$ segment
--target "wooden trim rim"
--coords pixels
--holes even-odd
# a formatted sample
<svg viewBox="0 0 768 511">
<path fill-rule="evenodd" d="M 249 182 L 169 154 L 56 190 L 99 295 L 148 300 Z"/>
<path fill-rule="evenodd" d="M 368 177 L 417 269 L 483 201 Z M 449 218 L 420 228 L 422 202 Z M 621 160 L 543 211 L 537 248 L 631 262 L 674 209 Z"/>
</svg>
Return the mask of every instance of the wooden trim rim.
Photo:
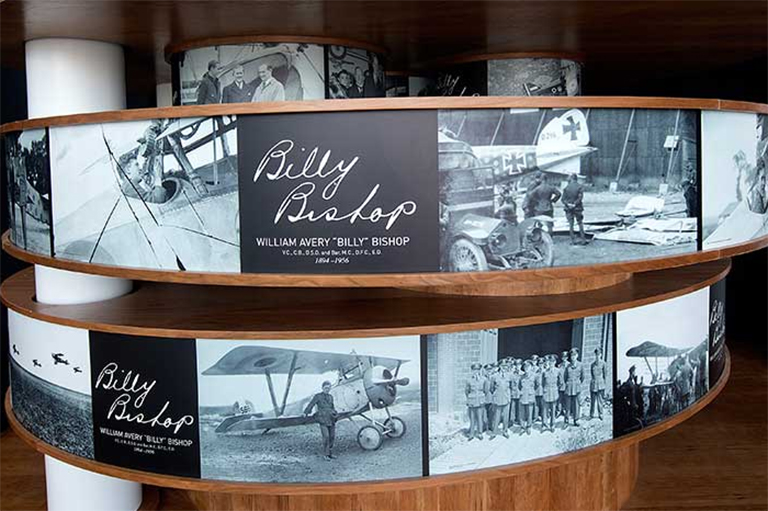
<svg viewBox="0 0 768 511">
<path fill-rule="evenodd" d="M 410 490 L 438 489 L 451 485 L 469 484 L 533 472 L 577 462 L 599 454 L 626 448 L 664 432 L 692 417 L 713 401 L 726 386 L 731 370 L 731 354 L 726 350 L 726 364 L 723 373 L 715 386 L 693 405 L 665 420 L 636 432 L 580 450 L 503 467 L 476 470 L 452 474 L 374 482 L 306 484 L 287 483 L 275 484 L 234 482 L 176 477 L 122 468 L 72 455 L 40 440 L 20 424 L 14 414 L 11 404 L 11 392 L 6 393 L 5 408 L 12 428 L 28 445 L 39 452 L 71 465 L 94 472 L 135 482 L 179 489 L 223 493 L 277 495 L 326 495 L 330 496 Z"/>
<path fill-rule="evenodd" d="M 318 36 L 284 35 L 238 35 L 200 39 L 168 44 L 164 51 L 165 60 L 170 63 L 170 59 L 173 54 L 195 49 L 226 45 L 242 45 L 256 43 L 299 43 L 343 46 L 348 48 L 365 49 L 385 56 L 389 53 L 387 49 L 381 46 L 371 43 L 343 38 Z"/>
<path fill-rule="evenodd" d="M 539 285 L 542 280 L 573 279 L 583 279 L 584 287 L 571 286 L 566 292 L 594 289 L 599 286 L 588 286 L 588 279 L 596 277 L 605 279 L 608 275 L 625 274 L 675 268 L 729 258 L 768 247 L 768 236 L 727 247 L 671 256 L 620 262 L 575 266 L 552 267 L 543 269 L 454 273 L 445 272 L 423 273 L 349 274 L 322 275 L 314 274 L 228 273 L 154 270 L 94 264 L 55 258 L 26 251 L 17 247 L 11 242 L 9 231 L 2 235 L 2 248 L 10 255 L 28 263 L 75 272 L 144 281 L 227 286 L 294 287 L 319 287 L 420 288 L 431 291 L 438 287 L 512 286 Z M 474 292 L 469 294 L 490 294 Z"/>
<path fill-rule="evenodd" d="M 547 296 L 495 297 L 475 297 L 440 295 L 393 289 L 263 289 L 256 292 L 248 288 L 207 286 L 191 290 L 183 285 L 142 283 L 130 294 L 106 301 L 77 305 L 47 305 L 35 301 L 34 271 L 30 268 L 20 272 L 5 281 L 0 289 L 0 300 L 14 312 L 42 321 L 88 330 L 167 338 L 243 339 L 295 339 L 350 338 L 432 334 L 527 325 L 566 320 L 607 313 L 657 302 L 687 294 L 711 285 L 724 278 L 730 268 L 730 259 L 676 269 L 641 273 L 618 285 L 589 292 Z"/>
<path fill-rule="evenodd" d="M 0 133 L 45 127 L 169 118 L 177 118 L 256 114 L 323 112 L 341 112 L 379 110 L 478 109 L 507 108 L 615 108 L 726 110 L 768 113 L 768 104 L 753 103 L 714 99 L 693 99 L 689 98 L 601 96 L 513 97 L 490 96 L 486 97 L 423 97 L 401 98 L 375 98 L 340 100 L 318 100 L 200 105 L 137 109 L 58 116 L 13 122 L 0 126 Z"/>
</svg>

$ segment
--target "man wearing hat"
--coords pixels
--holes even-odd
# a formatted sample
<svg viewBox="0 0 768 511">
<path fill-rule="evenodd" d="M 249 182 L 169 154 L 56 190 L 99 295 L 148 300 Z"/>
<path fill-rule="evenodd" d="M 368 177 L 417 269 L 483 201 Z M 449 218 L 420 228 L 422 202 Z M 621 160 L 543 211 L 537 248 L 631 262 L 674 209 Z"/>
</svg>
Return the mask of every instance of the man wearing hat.
<svg viewBox="0 0 768 511">
<path fill-rule="evenodd" d="M 578 350 L 574 347 L 569 354 L 570 361 L 565 370 L 565 382 L 567 402 L 567 412 L 565 421 L 566 425 L 569 423 L 569 418 L 572 418 L 574 426 L 579 426 L 578 422 L 580 415 L 580 400 L 581 388 L 585 378 L 583 366 L 578 359 Z"/>
<path fill-rule="evenodd" d="M 502 435 L 508 439 L 508 431 L 509 409 L 511 397 L 510 379 L 507 364 L 502 361 L 499 365 L 498 370 L 492 375 L 491 384 L 493 405 L 491 439 L 495 437 L 500 423 L 502 428 Z"/>
<path fill-rule="evenodd" d="M 519 384 L 521 376 L 521 359 L 514 359 L 512 362 L 512 368 L 509 377 L 509 383 L 511 392 L 509 425 L 520 424 L 520 397 L 521 393 Z"/>
<path fill-rule="evenodd" d="M 465 386 L 465 392 L 470 421 L 469 430 L 469 439 L 477 438 L 482 440 L 482 411 L 484 407 L 486 381 L 481 372 L 483 366 L 479 363 L 473 363 L 471 366 L 472 373 Z"/>
<path fill-rule="evenodd" d="M 567 415 L 567 399 L 565 391 L 565 369 L 568 363 L 569 354 L 567 350 L 561 353 L 561 359 L 560 363 L 557 367 L 560 373 L 560 377 L 558 389 L 559 395 L 559 399 L 558 404 L 559 410 L 558 414 L 564 417 Z"/>
<path fill-rule="evenodd" d="M 492 426 L 491 422 L 493 413 L 493 402 L 491 390 L 491 378 L 495 370 L 494 364 L 488 363 L 483 366 L 484 376 L 486 381 L 484 406 L 483 415 L 483 424 L 484 428 L 483 431 L 487 431 L 490 433 L 492 430 Z"/>
<path fill-rule="evenodd" d="M 591 377 L 590 384 L 590 420 L 594 418 L 596 409 L 598 417 L 601 421 L 603 418 L 602 410 L 607 378 L 607 365 L 603 359 L 601 349 L 594 349 L 595 359 L 590 367 L 590 373 Z"/>
<path fill-rule="evenodd" d="M 541 374 L 542 380 L 544 409 L 543 418 L 542 429 L 547 428 L 546 422 L 549 422 L 548 429 L 554 433 L 554 424 L 556 404 L 559 398 L 559 392 L 558 390 L 561 377 L 560 372 L 555 366 L 556 355 L 548 355 L 545 359 L 545 365 Z"/>
<path fill-rule="evenodd" d="M 533 409 L 535 402 L 536 380 L 536 376 L 532 360 L 526 360 L 522 367 L 524 371 L 520 379 L 519 386 L 521 392 L 520 399 L 520 404 L 522 417 L 521 422 L 524 432 L 530 435 L 533 418 Z"/>
<path fill-rule="evenodd" d="M 336 459 L 332 453 L 335 437 L 335 425 L 337 416 L 337 412 L 334 405 L 333 397 L 330 393 L 332 386 L 331 381 L 324 381 L 321 386 L 322 392 L 315 394 L 304 410 L 304 415 L 308 416 L 316 406 L 316 412 L 313 417 L 320 427 L 323 443 L 324 455 L 327 460 Z"/>
</svg>

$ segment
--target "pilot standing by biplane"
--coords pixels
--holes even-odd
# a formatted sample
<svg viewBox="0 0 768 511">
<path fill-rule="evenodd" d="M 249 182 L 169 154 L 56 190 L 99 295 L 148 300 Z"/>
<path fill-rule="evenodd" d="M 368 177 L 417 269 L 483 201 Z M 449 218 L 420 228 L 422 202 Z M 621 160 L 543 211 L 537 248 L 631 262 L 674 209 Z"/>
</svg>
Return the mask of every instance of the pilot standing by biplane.
<svg viewBox="0 0 768 511">
<path fill-rule="evenodd" d="M 481 373 L 482 365 L 474 362 L 471 366 L 472 373 L 465 386 L 465 392 L 470 421 L 469 432 L 469 439 L 472 440 L 473 438 L 482 439 L 482 427 L 483 429 L 482 415 L 485 405 L 485 393 L 487 382 Z"/>
<path fill-rule="evenodd" d="M 586 241 L 583 224 L 583 194 L 584 192 L 583 187 L 578 181 L 576 174 L 571 174 L 568 179 L 568 183 L 562 193 L 562 201 L 567 221 L 568 221 L 571 244 L 584 244 Z M 578 224 L 580 241 L 576 242 L 574 228 L 574 221 Z"/>
<path fill-rule="evenodd" d="M 315 394 L 303 412 L 306 417 L 312 412 L 313 408 L 317 410 L 313 417 L 320 427 L 321 435 L 322 433 L 324 456 L 328 460 L 337 458 L 332 453 L 335 437 L 335 425 L 337 416 L 337 412 L 334 405 L 333 397 L 330 393 L 332 384 L 329 380 L 322 383 L 322 392 Z"/>
</svg>

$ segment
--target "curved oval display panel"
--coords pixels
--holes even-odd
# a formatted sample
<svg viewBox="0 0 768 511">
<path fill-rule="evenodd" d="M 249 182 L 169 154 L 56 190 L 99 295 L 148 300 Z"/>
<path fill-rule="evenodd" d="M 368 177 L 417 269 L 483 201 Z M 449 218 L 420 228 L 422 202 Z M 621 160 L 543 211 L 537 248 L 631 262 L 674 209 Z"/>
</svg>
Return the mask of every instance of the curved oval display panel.
<svg viewBox="0 0 768 511">
<path fill-rule="evenodd" d="M 360 338 L 273 340 L 178 339 L 106 333 L 60 326 L 10 312 L 12 408 L 16 418 L 35 437 L 70 454 L 120 467 L 175 476 L 232 481 L 291 483 L 370 481 L 427 476 L 503 466 L 586 448 L 662 422 L 700 400 L 719 379 L 725 366 L 724 329 L 724 280 L 715 284 L 675 298 L 613 313 L 550 323 L 439 334 Z"/>
<path fill-rule="evenodd" d="M 63 126 L 4 133 L 8 159 L 13 245 L 24 250 L 60 260 L 146 270 L 257 274 L 402 274 L 512 271 L 661 259 L 736 246 L 768 235 L 768 192 L 766 188 L 766 114 L 676 109 L 567 108 L 337 111 L 144 120 Z"/>
</svg>

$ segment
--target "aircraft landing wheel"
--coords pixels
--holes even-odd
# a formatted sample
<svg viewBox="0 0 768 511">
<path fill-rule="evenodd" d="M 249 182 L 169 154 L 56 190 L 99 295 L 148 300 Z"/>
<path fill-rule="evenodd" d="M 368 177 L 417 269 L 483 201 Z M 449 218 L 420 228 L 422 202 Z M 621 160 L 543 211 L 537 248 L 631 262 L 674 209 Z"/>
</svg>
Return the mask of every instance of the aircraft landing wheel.
<svg viewBox="0 0 768 511">
<path fill-rule="evenodd" d="M 381 431 L 377 427 L 370 425 L 366 425 L 361 428 L 358 433 L 357 438 L 358 443 L 363 450 L 372 451 L 377 450 L 382 444 L 383 440 Z"/>
<path fill-rule="evenodd" d="M 399 438 L 403 436 L 406 432 L 406 425 L 404 421 L 398 417 L 394 416 L 386 420 L 383 425 L 389 430 L 385 433 L 387 437 L 392 438 Z"/>
</svg>

